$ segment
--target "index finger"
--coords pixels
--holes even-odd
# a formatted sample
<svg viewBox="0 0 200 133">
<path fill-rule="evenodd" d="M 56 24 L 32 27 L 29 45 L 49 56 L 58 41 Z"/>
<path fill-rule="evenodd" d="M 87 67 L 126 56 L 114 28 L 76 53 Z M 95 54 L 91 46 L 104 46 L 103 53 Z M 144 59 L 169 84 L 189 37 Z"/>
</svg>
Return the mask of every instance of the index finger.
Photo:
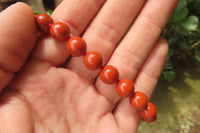
<svg viewBox="0 0 200 133">
<path fill-rule="evenodd" d="M 65 23 L 70 27 L 71 35 L 74 36 L 80 36 L 84 31 L 87 26 L 93 18 L 98 12 L 106 0 L 63 0 L 63 1 L 54 11 L 52 15 L 54 22 L 61 21 Z M 57 41 L 50 37 L 48 37 L 42 39 L 38 41 L 38 45 L 37 45 L 33 54 L 33 57 L 35 57 L 46 62 L 48 62 L 53 65 L 59 65 L 66 61 L 69 56 L 68 52 L 67 52 L 65 47 L 66 41 L 61 42 Z"/>
<path fill-rule="evenodd" d="M 55 21 L 63 21 L 67 23 L 70 27 L 73 35 L 80 35 L 84 30 L 92 19 L 97 13 L 106 0 L 64 0 L 55 10 L 52 15 Z"/>
</svg>

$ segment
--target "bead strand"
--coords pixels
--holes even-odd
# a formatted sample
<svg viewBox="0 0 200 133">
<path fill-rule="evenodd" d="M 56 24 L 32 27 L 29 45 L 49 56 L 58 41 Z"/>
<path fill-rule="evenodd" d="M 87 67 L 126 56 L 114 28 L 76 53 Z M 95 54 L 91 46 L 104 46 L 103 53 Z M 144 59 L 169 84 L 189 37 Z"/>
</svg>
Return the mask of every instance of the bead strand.
<svg viewBox="0 0 200 133">
<path fill-rule="evenodd" d="M 84 63 L 87 68 L 91 70 L 94 70 L 101 69 L 103 65 L 101 64 L 103 63 L 102 56 L 99 52 L 95 51 L 90 51 L 92 52 L 87 52 L 87 53 L 84 58 Z"/>
<path fill-rule="evenodd" d="M 49 25 L 53 24 L 53 19 L 47 14 L 41 13 L 43 14 L 35 15 L 35 20 L 37 28 L 39 31 L 39 32 L 43 33 L 47 33 L 45 34 L 49 33 L 50 28 Z"/>
<path fill-rule="evenodd" d="M 68 25 L 62 22 L 57 22 L 53 24 L 50 28 L 50 34 L 55 40 L 62 41 L 68 40 L 70 37 L 70 29 Z"/>
<path fill-rule="evenodd" d="M 150 102 L 148 102 L 148 98 L 147 97 L 144 93 L 137 91 L 135 93 L 135 86 L 133 82 L 131 80 L 127 79 L 119 79 L 119 71 L 115 67 L 111 65 L 103 66 L 102 62 L 103 64 L 102 56 L 99 52 L 95 51 L 93 51 L 87 52 L 87 46 L 85 41 L 80 37 L 71 37 L 70 39 L 70 30 L 69 26 L 65 23 L 61 22 L 57 22 L 53 23 L 53 20 L 49 15 L 45 14 L 38 14 L 40 15 L 35 15 L 36 24 L 39 31 L 41 33 L 47 34 L 48 32 L 55 40 L 62 41 L 67 41 L 66 48 L 70 55 L 75 57 L 84 56 L 84 63 L 87 68 L 91 70 L 96 70 L 101 69 L 100 76 L 100 78 L 104 84 L 116 84 L 116 91 L 119 96 L 123 98 L 129 97 L 129 101 L 131 106 L 137 110 L 138 110 L 141 117 L 144 121 L 148 122 L 152 122 L 156 120 L 157 111 L 155 105 Z"/>
<path fill-rule="evenodd" d="M 100 77 L 103 82 L 107 84 L 111 84 L 116 83 L 119 81 L 119 73 L 117 69 L 116 67 L 115 69 L 115 67 L 111 65 L 108 65 L 104 67 L 100 73 Z"/>
<path fill-rule="evenodd" d="M 85 41 L 80 37 L 73 37 L 69 39 L 66 46 L 67 50 L 69 53 L 71 55 L 75 57 L 82 56 L 82 55 L 86 55 L 87 46 Z"/>
</svg>

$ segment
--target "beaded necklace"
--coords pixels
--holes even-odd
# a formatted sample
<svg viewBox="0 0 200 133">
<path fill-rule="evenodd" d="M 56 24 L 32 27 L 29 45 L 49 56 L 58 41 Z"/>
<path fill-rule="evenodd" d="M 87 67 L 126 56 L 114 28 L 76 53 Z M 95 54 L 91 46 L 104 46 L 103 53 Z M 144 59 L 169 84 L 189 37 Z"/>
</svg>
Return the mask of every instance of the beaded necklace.
<svg viewBox="0 0 200 133">
<path fill-rule="evenodd" d="M 80 37 L 70 37 L 70 30 L 69 26 L 65 23 L 61 22 L 56 22 L 54 23 L 52 18 L 49 15 L 45 14 L 38 14 L 40 15 L 35 15 L 36 24 L 39 32 L 43 34 L 50 34 L 56 40 L 63 41 L 67 41 L 66 48 L 70 55 L 75 57 L 84 56 L 84 63 L 87 68 L 91 70 L 94 70 L 101 69 L 100 75 L 100 79 L 106 84 L 116 84 L 116 91 L 119 96 L 123 98 L 129 97 L 129 100 L 132 107 L 139 111 L 139 113 L 141 117 L 145 122 L 150 122 L 148 123 L 155 121 L 157 117 L 157 111 L 155 106 L 153 103 L 149 102 L 147 97 L 143 92 L 135 91 L 135 87 L 133 82 L 131 80 L 127 79 L 119 79 L 119 74 L 118 69 L 111 65 L 103 66 L 102 62 L 102 57 L 100 53 L 96 51 L 93 51 L 87 52 L 87 46 L 85 41 Z"/>
</svg>

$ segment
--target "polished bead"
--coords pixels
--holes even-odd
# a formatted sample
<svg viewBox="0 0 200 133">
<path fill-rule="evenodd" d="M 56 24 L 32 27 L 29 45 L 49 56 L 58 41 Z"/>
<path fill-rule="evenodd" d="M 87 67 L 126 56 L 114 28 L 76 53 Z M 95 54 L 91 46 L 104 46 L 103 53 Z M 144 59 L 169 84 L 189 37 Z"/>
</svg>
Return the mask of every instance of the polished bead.
<svg viewBox="0 0 200 133">
<path fill-rule="evenodd" d="M 53 24 L 50 29 L 50 33 L 53 38 L 60 41 L 68 40 L 70 36 L 70 30 L 69 26 L 65 23 L 61 22 L 57 22 Z"/>
<path fill-rule="evenodd" d="M 67 49 L 69 53 L 73 56 L 80 56 L 85 54 L 86 52 L 87 46 L 85 41 L 80 37 L 73 37 L 69 39 L 67 43 Z"/>
<path fill-rule="evenodd" d="M 42 33 L 49 33 L 49 29 L 50 29 L 49 25 L 53 24 L 53 19 L 47 14 L 41 13 L 43 14 L 35 15 L 35 19 L 38 30 Z"/>
<path fill-rule="evenodd" d="M 139 113 L 143 120 L 150 123 L 151 122 L 155 121 L 157 117 L 157 110 L 154 104 L 150 102 L 149 102 L 147 106 L 147 109 L 139 111 Z"/>
<path fill-rule="evenodd" d="M 131 105 L 133 105 L 131 106 L 138 110 L 143 110 L 147 108 L 148 99 L 146 95 L 144 93 L 140 92 L 135 92 L 130 98 L 129 100 Z"/>
<path fill-rule="evenodd" d="M 119 73 L 117 69 L 113 66 L 109 65 L 108 65 L 104 67 L 100 74 L 100 77 L 103 82 L 107 84 L 111 84 L 116 83 L 119 77 Z"/>
<path fill-rule="evenodd" d="M 131 80 L 127 79 L 121 79 L 118 83 L 116 87 L 116 90 L 119 96 L 123 97 L 127 97 L 132 95 L 133 94 L 135 89 L 134 84 Z"/>
<path fill-rule="evenodd" d="M 102 67 L 102 58 L 101 54 L 95 51 L 90 51 L 92 52 L 89 52 L 85 55 L 84 62 L 87 68 L 91 70 L 96 70 Z"/>
</svg>

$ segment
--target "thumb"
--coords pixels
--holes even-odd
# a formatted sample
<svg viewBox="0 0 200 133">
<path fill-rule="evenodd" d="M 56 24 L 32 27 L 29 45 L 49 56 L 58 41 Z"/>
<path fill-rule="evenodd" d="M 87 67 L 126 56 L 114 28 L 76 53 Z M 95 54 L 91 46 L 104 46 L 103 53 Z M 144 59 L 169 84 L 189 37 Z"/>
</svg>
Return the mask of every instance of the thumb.
<svg viewBox="0 0 200 133">
<path fill-rule="evenodd" d="M 25 62 L 36 41 L 36 27 L 35 25 L 34 14 L 31 8 L 25 4 L 21 3 L 17 3 L 9 7 L 5 10 L 0 13 L 0 92 L 11 80 L 14 76 L 15 72 L 19 71 Z"/>
</svg>

